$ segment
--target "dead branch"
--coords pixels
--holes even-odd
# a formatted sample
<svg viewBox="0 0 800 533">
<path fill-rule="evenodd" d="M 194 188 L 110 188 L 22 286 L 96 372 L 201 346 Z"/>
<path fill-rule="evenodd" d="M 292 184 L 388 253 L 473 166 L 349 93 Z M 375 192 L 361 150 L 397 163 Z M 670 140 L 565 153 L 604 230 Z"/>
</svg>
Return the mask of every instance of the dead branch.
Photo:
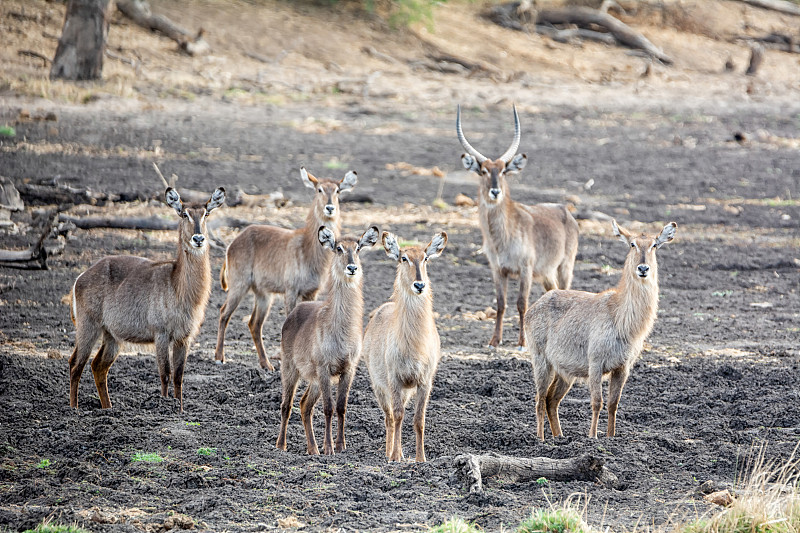
<svg viewBox="0 0 800 533">
<path fill-rule="evenodd" d="M 574 24 L 590 30 L 592 26 L 598 26 L 610 32 L 621 44 L 635 49 L 639 49 L 667 64 L 672 64 L 673 60 L 640 33 L 634 30 L 626 24 L 608 14 L 595 9 L 579 6 L 575 6 L 568 8 L 542 10 L 538 12 L 536 20 L 537 25 L 550 24 L 554 25 L 565 24 Z"/>
<path fill-rule="evenodd" d="M 783 0 L 738 0 L 738 1 L 757 7 L 765 9 L 772 10 L 788 14 L 800 16 L 800 7 L 796 4 Z"/>
<path fill-rule="evenodd" d="M 541 25 L 536 25 L 536 32 L 547 36 L 557 42 L 566 43 L 576 39 L 581 40 L 585 39 L 603 43 L 609 45 L 617 45 L 617 40 L 611 33 L 605 33 L 579 28 L 562 29 L 560 30 L 551 26 Z"/>
<path fill-rule="evenodd" d="M 578 480 L 593 481 L 613 488 L 618 482 L 618 478 L 604 466 L 604 460 L 586 454 L 580 457 L 565 459 L 553 459 L 541 457 L 531 458 L 516 458 L 492 453 L 485 455 L 476 455 L 468 454 L 457 456 L 453 462 L 457 475 L 466 485 L 470 493 L 483 493 L 483 478 L 487 477 L 500 476 L 518 481 L 531 481 L 544 478 L 550 481 L 571 481 Z"/>
<path fill-rule="evenodd" d="M 47 264 L 48 252 L 44 244 L 45 240 L 51 233 L 56 225 L 59 213 L 56 209 L 44 212 L 39 218 L 41 229 L 40 233 L 35 244 L 30 247 L 26 250 L 8 250 L 0 249 L 0 266 L 12 268 L 31 270 L 48 270 Z"/>
<path fill-rule="evenodd" d="M 122 229 L 152 231 L 171 231 L 177 229 L 179 223 L 174 220 L 163 219 L 156 217 L 111 217 L 107 216 L 87 217 L 78 217 L 62 214 L 58 220 L 65 222 L 69 222 L 81 229 Z M 248 226 L 252 222 L 232 217 L 209 218 L 207 225 L 208 229 L 215 229 L 223 227 L 240 228 Z"/>
<path fill-rule="evenodd" d="M 49 64 L 51 61 L 49 58 L 37 52 L 30 50 L 18 50 L 18 55 L 23 56 L 33 57 L 42 60 L 45 64 Z"/>
<path fill-rule="evenodd" d="M 87 188 L 77 188 L 61 183 L 56 182 L 54 185 L 38 184 L 20 184 L 19 188 L 19 193 L 26 204 L 35 205 L 47 205 L 80 204 L 101 205 L 107 202 L 111 202 L 119 200 L 119 195 L 93 191 Z"/>
<path fill-rule="evenodd" d="M 194 56 L 208 54 L 211 50 L 210 46 L 204 38 L 204 30 L 201 28 L 194 37 L 187 29 L 176 24 L 166 16 L 152 13 L 148 0 L 117 0 L 116 4 L 119 11 L 129 18 L 138 25 L 150 30 L 159 32 L 178 43 L 180 49 L 189 55 Z"/>
<path fill-rule="evenodd" d="M 763 36 L 757 37 L 742 35 L 738 35 L 733 39 L 744 41 L 751 43 L 758 43 L 762 45 L 766 48 L 792 53 L 800 53 L 800 47 L 796 42 L 794 36 L 781 33 L 773 32 Z"/>
</svg>

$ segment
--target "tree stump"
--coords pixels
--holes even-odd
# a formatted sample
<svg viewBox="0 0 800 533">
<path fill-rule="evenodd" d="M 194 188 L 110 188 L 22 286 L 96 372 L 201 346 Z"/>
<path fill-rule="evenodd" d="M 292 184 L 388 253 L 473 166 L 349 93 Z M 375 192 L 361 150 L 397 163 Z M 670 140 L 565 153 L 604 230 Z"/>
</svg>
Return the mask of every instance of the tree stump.
<svg viewBox="0 0 800 533">
<path fill-rule="evenodd" d="M 109 26 L 109 0 L 68 0 L 64 25 L 50 72 L 50 79 L 83 80 L 100 79 L 102 75 L 103 61 Z"/>
</svg>

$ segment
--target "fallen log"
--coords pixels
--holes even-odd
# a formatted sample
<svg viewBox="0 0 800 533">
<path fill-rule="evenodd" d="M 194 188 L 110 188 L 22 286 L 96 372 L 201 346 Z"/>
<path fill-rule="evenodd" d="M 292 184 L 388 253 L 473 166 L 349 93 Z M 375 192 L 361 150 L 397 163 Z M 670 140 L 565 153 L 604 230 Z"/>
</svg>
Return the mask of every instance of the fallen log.
<svg viewBox="0 0 800 533">
<path fill-rule="evenodd" d="M 548 35 L 560 41 L 578 38 L 597 40 L 609 44 L 618 44 L 641 50 L 667 64 L 672 64 L 673 60 L 640 33 L 606 12 L 613 3 L 605 3 L 601 10 L 580 6 L 573 6 L 556 9 L 536 9 L 528 2 L 514 1 L 493 6 L 483 13 L 484 17 L 501 26 L 518 31 L 529 31 L 532 25 L 536 32 Z M 562 30 L 552 27 L 558 25 L 577 25 L 581 31 Z M 595 31 L 598 26 L 608 32 L 608 37 L 602 37 L 603 33 Z"/>
<path fill-rule="evenodd" d="M 62 214 L 59 219 L 62 222 L 69 222 L 81 229 L 122 229 L 152 231 L 172 231 L 178 228 L 178 221 L 153 217 L 109 217 L 105 216 L 89 217 L 78 217 Z M 251 221 L 230 217 L 209 218 L 207 225 L 209 229 L 215 229 L 223 227 L 242 228 L 250 225 Z"/>
<path fill-rule="evenodd" d="M 800 7 L 796 4 L 783 0 L 738 0 L 741 2 L 757 7 L 765 9 L 772 10 L 788 14 L 800 16 Z"/>
<path fill-rule="evenodd" d="M 56 183 L 55 185 L 39 184 L 22 184 L 18 187 L 19 193 L 27 205 L 49 205 L 80 204 L 101 205 L 107 202 L 113 202 L 120 198 L 116 195 L 93 191 L 87 188 L 80 188 L 72 187 L 63 183 Z"/>
<path fill-rule="evenodd" d="M 606 29 L 622 44 L 632 48 L 641 50 L 666 64 L 672 64 L 673 60 L 640 33 L 634 30 L 626 24 L 610 15 L 595 9 L 579 6 L 574 6 L 569 8 L 540 10 L 536 17 L 536 25 L 550 24 L 554 25 L 573 24 L 590 30 L 593 25 Z"/>
<path fill-rule="evenodd" d="M 194 37 L 189 31 L 175 23 L 166 16 L 152 13 L 148 0 L 117 0 L 116 5 L 118 10 L 138 25 L 152 31 L 157 31 L 178 43 L 180 49 L 189 55 L 194 56 L 208 54 L 211 50 L 210 46 L 204 38 L 204 30 L 201 28 Z"/>
<path fill-rule="evenodd" d="M 46 239 L 51 233 L 55 227 L 58 216 L 58 210 L 51 210 L 46 212 L 39 217 L 39 223 L 41 231 L 35 244 L 24 250 L 10 250 L 0 249 L 0 267 L 5 267 L 29 270 L 48 270 L 47 260 L 48 256 L 48 252 L 44 244 Z"/>
<path fill-rule="evenodd" d="M 553 459 L 541 457 L 533 458 L 517 458 L 492 453 L 485 455 L 476 455 L 468 454 L 457 456 L 453 461 L 457 476 L 463 481 L 471 494 L 483 494 L 483 479 L 487 477 L 500 476 L 518 481 L 532 481 L 544 478 L 549 481 L 571 481 L 578 480 L 593 481 L 612 488 L 618 485 L 618 478 L 604 466 L 604 460 L 587 454 L 577 458 L 561 459 Z"/>
</svg>

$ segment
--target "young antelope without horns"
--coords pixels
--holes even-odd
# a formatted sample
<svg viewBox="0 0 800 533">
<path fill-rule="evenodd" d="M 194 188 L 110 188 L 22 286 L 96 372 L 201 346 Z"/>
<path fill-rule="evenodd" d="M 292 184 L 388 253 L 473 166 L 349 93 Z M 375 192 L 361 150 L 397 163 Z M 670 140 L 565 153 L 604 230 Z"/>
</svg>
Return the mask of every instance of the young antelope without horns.
<svg viewBox="0 0 800 533">
<path fill-rule="evenodd" d="M 398 262 L 392 297 L 375 311 L 365 331 L 363 352 L 376 398 L 385 415 L 386 441 L 386 456 L 391 461 L 401 461 L 404 457 L 401 444 L 401 432 L 405 409 L 411 397 L 415 395 L 414 427 L 416 438 L 416 462 L 426 461 L 424 446 L 425 416 L 434 377 L 441 357 L 439 336 L 433 314 L 433 294 L 427 271 L 427 261 L 441 254 L 447 243 L 447 234 L 443 232 L 435 234 L 427 246 L 399 247 L 396 236 L 384 231 L 382 242 L 387 255 Z"/>
<path fill-rule="evenodd" d="M 282 328 L 281 351 L 281 381 L 282 387 L 281 422 L 276 448 L 287 450 L 286 438 L 288 423 L 299 380 L 303 379 L 309 384 L 300 401 L 300 412 L 307 440 L 307 453 L 315 455 L 319 453 L 313 430 L 312 420 L 314 404 L 322 395 L 325 418 L 324 455 L 334 454 L 332 432 L 332 418 L 334 407 L 333 386 L 337 384 L 336 410 L 338 421 L 338 433 L 334 450 L 339 453 L 346 448 L 345 435 L 345 417 L 349 392 L 361 355 L 363 322 L 363 276 L 359 254 L 364 248 L 373 246 L 380 235 L 376 226 L 369 227 L 359 239 L 344 237 L 338 241 L 330 229 L 323 226 L 318 229 L 318 244 L 333 255 L 325 300 L 299 303 L 288 316 Z"/>
<path fill-rule="evenodd" d="M 322 225 L 337 235 L 340 231 L 339 195 L 354 188 L 358 180 L 356 172 L 350 171 L 340 180 L 318 179 L 301 166 L 300 173 L 302 181 L 306 186 L 315 190 L 315 196 L 303 227 L 293 230 L 266 225 L 251 225 L 241 232 L 228 247 L 220 275 L 220 282 L 224 291 L 228 291 L 227 298 L 220 311 L 215 360 L 219 363 L 225 363 L 224 347 L 225 333 L 231 317 L 247 293 L 252 291 L 254 295 L 254 307 L 248 324 L 256 349 L 261 367 L 274 370 L 266 355 L 262 338 L 262 328 L 271 308 L 276 293 L 282 293 L 287 317 L 299 301 L 315 300 L 323 276 L 330 262 L 330 257 L 317 243 L 317 232 Z"/>
<path fill-rule="evenodd" d="M 537 436 L 544 441 L 544 421 L 546 413 L 554 437 L 562 436 L 558 412 L 559 404 L 577 379 L 586 379 L 591 398 L 592 416 L 589 437 L 596 438 L 599 415 L 603 405 L 602 378 L 609 375 L 608 410 L 608 437 L 615 436 L 616 414 L 622 391 L 633 365 L 639 356 L 656 319 L 659 290 L 656 251 L 674 238 L 677 226 L 674 221 L 666 225 L 659 234 L 652 236 L 636 236 L 621 228 L 613 220 L 612 225 L 614 233 L 629 249 L 619 282 L 615 287 L 598 294 L 571 290 L 556 290 L 545 293 L 525 315 L 525 328 L 529 342 L 536 393 Z"/>
</svg>

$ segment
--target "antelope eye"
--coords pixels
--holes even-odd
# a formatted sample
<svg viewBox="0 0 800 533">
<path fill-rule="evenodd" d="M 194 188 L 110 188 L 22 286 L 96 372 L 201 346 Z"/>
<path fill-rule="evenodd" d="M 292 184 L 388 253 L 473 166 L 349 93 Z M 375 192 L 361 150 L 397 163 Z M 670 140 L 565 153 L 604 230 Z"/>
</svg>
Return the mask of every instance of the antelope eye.
<svg viewBox="0 0 800 533">
<path fill-rule="evenodd" d="M 408 262 L 408 258 L 405 256 L 404 255 L 401 259 L 402 262 L 406 263 Z"/>
<path fill-rule="evenodd" d="M 631 243 L 631 247 L 634 248 L 636 247 L 636 244 L 635 243 Z"/>
<path fill-rule="evenodd" d="M 318 190 L 319 193 L 323 193 L 323 189 L 320 187 Z"/>
<path fill-rule="evenodd" d="M 189 219 L 189 217 L 188 213 L 184 211 L 181 215 L 183 218 Z"/>
<path fill-rule="evenodd" d="M 337 252 L 340 253 L 344 253 L 344 250 L 342 246 L 338 246 L 337 248 Z"/>
</svg>

